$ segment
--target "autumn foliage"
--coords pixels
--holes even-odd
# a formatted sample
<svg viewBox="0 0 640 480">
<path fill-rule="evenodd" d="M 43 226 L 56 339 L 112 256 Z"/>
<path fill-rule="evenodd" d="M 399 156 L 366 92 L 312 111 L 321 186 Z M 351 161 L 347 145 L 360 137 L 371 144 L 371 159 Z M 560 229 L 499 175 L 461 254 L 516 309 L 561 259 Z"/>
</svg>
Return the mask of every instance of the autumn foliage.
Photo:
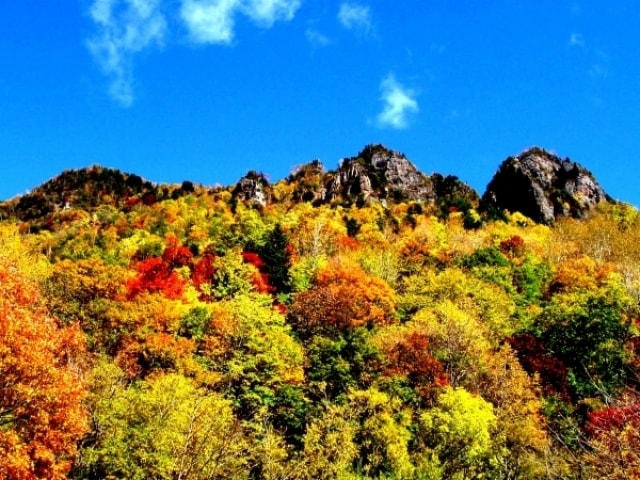
<svg viewBox="0 0 640 480">
<path fill-rule="evenodd" d="M 417 332 L 412 332 L 396 343 L 386 354 L 387 367 L 386 374 L 391 375 L 397 375 L 406 376 L 413 386 L 417 388 L 421 397 L 425 399 L 431 399 L 437 390 L 449 384 L 446 372 L 441 362 L 433 358 L 430 353 L 428 336 Z"/>
<path fill-rule="evenodd" d="M 395 294 L 389 285 L 381 279 L 366 274 L 361 268 L 351 265 L 333 265 L 318 271 L 312 288 L 297 295 L 291 310 L 291 317 L 297 329 L 305 336 L 323 332 L 340 331 L 366 326 L 383 326 L 392 322 L 396 306 Z"/>
<path fill-rule="evenodd" d="M 166 248 L 161 257 L 153 257 L 142 260 L 137 263 L 135 268 L 138 273 L 137 277 L 127 284 L 129 298 L 132 298 L 143 292 L 160 292 L 168 298 L 173 299 L 181 298 L 186 282 L 176 272 L 177 268 L 189 266 L 192 260 L 192 254 L 187 248 L 178 244 L 176 237 L 171 237 Z"/>
<path fill-rule="evenodd" d="M 635 479 L 640 478 L 640 403 L 637 399 L 628 404 L 610 407 L 589 413 L 586 431 L 589 436 L 589 445 L 591 449 L 591 456 L 594 469 L 602 478 L 613 479 Z"/>
<path fill-rule="evenodd" d="M 552 356 L 546 349 L 541 340 L 535 338 L 535 336 L 529 333 L 523 333 L 506 339 L 507 343 L 515 350 L 520 361 L 524 369 L 531 374 L 538 374 L 546 395 L 557 395 L 566 401 L 570 401 L 571 395 L 568 379 L 569 370 L 560 360 Z"/>
<path fill-rule="evenodd" d="M 81 403 L 87 392 L 81 379 L 79 362 L 83 359 L 83 335 L 76 325 L 63 326 L 48 315 L 37 285 L 0 256 L 0 478 L 21 480 L 65 478 L 73 463 L 77 443 L 88 429 L 87 415 Z"/>
<path fill-rule="evenodd" d="M 323 188 L 317 175 L 310 184 L 296 175 L 274 185 L 261 184 L 270 203 L 258 207 L 224 187 L 149 185 L 132 176 L 123 187 L 95 169 L 96 183 L 53 181 L 60 194 L 35 200 L 26 217 L 12 217 L 11 205 L 0 205 L 0 430 L 0 479 L 121 479 L 358 480 L 405 479 L 587 480 L 640 478 L 640 213 L 619 204 L 600 208 L 581 220 L 559 220 L 555 226 L 539 225 L 517 212 L 485 217 L 454 194 L 434 202 L 396 199 L 321 202 L 309 188 Z M 67 198 L 71 204 L 60 209 L 59 200 Z M 65 184 L 82 190 L 67 193 Z"/>
</svg>

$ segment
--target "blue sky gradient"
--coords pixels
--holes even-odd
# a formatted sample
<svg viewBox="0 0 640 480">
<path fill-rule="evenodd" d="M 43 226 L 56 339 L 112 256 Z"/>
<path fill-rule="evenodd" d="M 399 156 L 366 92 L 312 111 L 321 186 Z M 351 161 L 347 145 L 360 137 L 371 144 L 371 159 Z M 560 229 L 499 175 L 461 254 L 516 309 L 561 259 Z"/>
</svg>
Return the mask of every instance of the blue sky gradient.
<svg viewBox="0 0 640 480">
<path fill-rule="evenodd" d="M 591 0 L 497 0 L 483 3 L 467 0 L 388 1 L 246 0 L 22 0 L 2 2 L 0 15 L 0 200 L 23 193 L 65 170 L 98 164 L 137 174 L 156 182 L 180 183 L 184 179 L 207 185 L 234 183 L 250 169 L 262 170 L 274 180 L 286 177 L 295 166 L 319 158 L 330 170 L 369 143 L 380 143 L 405 153 L 424 173 L 455 174 L 482 193 L 501 161 L 535 144 L 590 168 L 611 197 L 640 206 L 638 139 L 640 123 L 640 63 L 636 35 L 640 6 L 629 0 L 606 2 Z"/>
</svg>

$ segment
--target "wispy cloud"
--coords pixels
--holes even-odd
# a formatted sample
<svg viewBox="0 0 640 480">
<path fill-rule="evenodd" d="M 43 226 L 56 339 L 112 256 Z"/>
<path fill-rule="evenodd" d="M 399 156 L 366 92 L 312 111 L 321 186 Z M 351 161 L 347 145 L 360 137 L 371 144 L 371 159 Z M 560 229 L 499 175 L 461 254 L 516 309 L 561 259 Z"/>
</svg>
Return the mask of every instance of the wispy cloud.
<svg viewBox="0 0 640 480">
<path fill-rule="evenodd" d="M 132 86 L 133 76 L 133 55 L 153 45 L 162 46 L 167 28 L 167 23 L 164 16 L 160 10 L 159 0 L 95 0 L 91 6 L 89 14 L 97 27 L 97 32 L 87 43 L 89 49 L 96 60 L 111 80 L 109 91 L 112 97 L 123 106 L 127 107 L 131 105 L 134 98 Z"/>
<path fill-rule="evenodd" d="M 366 35 L 371 31 L 372 25 L 371 11 L 369 6 L 353 3 L 342 3 L 338 13 L 338 20 L 344 28 L 355 31 L 358 33 Z"/>
<path fill-rule="evenodd" d="M 595 80 L 606 79 L 609 75 L 609 55 L 603 50 L 595 50 L 595 60 L 590 68 L 589 73 L 590 77 Z"/>
<path fill-rule="evenodd" d="M 575 47 L 581 47 L 585 45 L 584 40 L 581 34 L 577 33 L 572 33 L 569 42 L 570 46 Z"/>
<path fill-rule="evenodd" d="M 259 25 L 265 28 L 271 27 L 277 21 L 290 21 L 294 16 L 301 4 L 301 0 L 246 0 L 240 2 L 242 12 L 248 16 Z"/>
<path fill-rule="evenodd" d="M 606 65 L 599 63 L 594 63 L 589 70 L 589 74 L 591 78 L 596 79 L 603 79 L 609 77 L 609 71 Z"/>
<path fill-rule="evenodd" d="M 125 107 L 131 106 L 134 100 L 133 86 L 134 80 L 133 70 L 135 54 L 153 46 L 162 46 L 167 36 L 169 26 L 181 23 L 186 27 L 189 37 L 194 43 L 211 44 L 231 44 L 234 38 L 235 19 L 239 16 L 246 16 L 255 24 L 262 28 L 271 28 L 276 21 L 290 21 L 300 6 L 302 0 L 96 0 L 92 0 L 88 13 L 96 28 L 96 33 L 86 42 L 89 50 L 110 80 L 109 92 L 114 99 Z"/>
<path fill-rule="evenodd" d="M 312 28 L 307 28 L 305 31 L 305 37 L 310 44 L 315 47 L 319 48 L 328 46 L 332 43 L 330 38 L 318 31 Z"/>
<path fill-rule="evenodd" d="M 411 116 L 415 114 L 420 110 L 416 99 L 417 93 L 413 90 L 405 87 L 398 82 L 393 74 L 389 74 L 381 81 L 380 88 L 382 93 L 381 98 L 383 104 L 383 108 L 376 118 L 376 125 L 381 128 L 386 128 L 403 129 L 408 127 Z"/>
</svg>

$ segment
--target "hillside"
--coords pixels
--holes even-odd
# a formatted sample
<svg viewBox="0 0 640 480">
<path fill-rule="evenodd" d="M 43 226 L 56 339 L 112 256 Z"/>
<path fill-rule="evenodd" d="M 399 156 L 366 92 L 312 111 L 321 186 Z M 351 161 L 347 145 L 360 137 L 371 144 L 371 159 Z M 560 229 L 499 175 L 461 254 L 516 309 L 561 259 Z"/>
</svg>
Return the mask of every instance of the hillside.
<svg viewBox="0 0 640 480">
<path fill-rule="evenodd" d="M 187 180 L 180 185 L 156 185 L 135 175 L 101 167 L 66 172 L 0 207 L 0 478 L 313 479 L 607 479 L 640 478 L 640 316 L 640 215 L 633 207 L 612 202 L 585 167 L 537 148 L 504 160 L 482 196 L 454 176 L 424 175 L 404 154 L 373 144 L 331 170 L 315 160 L 275 183 L 255 170 L 229 187 L 209 188 Z"/>
</svg>

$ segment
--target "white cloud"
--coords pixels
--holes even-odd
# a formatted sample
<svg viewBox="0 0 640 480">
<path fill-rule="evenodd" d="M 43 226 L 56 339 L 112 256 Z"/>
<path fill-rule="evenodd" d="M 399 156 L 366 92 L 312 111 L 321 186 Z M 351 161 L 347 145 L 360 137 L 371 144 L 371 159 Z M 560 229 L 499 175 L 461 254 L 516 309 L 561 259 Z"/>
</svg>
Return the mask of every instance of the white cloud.
<svg viewBox="0 0 640 480">
<path fill-rule="evenodd" d="M 397 82 L 393 74 L 388 74 L 382 81 L 380 85 L 380 89 L 382 93 L 381 98 L 383 102 L 383 110 L 376 116 L 376 124 L 381 128 L 389 127 L 396 129 L 403 129 L 408 127 L 411 115 L 416 114 L 419 110 L 415 91 L 407 88 Z"/>
<path fill-rule="evenodd" d="M 310 43 L 315 47 L 325 47 L 331 44 L 331 39 L 323 34 L 311 28 L 307 28 L 305 31 L 305 37 L 309 43 Z"/>
<path fill-rule="evenodd" d="M 580 47 L 584 46 L 584 40 L 581 34 L 576 33 L 572 33 L 570 37 L 570 42 L 569 40 L 570 46 L 572 46 Z"/>
<path fill-rule="evenodd" d="M 300 5 L 300 0 L 182 0 L 180 15 L 188 30 L 192 40 L 197 43 L 220 44 L 229 44 L 233 40 L 234 34 L 235 16 L 242 14 L 252 19 L 254 23 L 263 28 L 271 28 L 276 21 L 288 21 L 292 19 Z"/>
<path fill-rule="evenodd" d="M 344 28 L 355 31 L 359 33 L 366 34 L 370 32 L 372 24 L 370 7 L 354 3 L 342 3 L 338 13 L 338 19 Z"/>
<path fill-rule="evenodd" d="M 234 11 L 238 5 L 237 0 L 183 0 L 180 13 L 181 17 L 188 29 L 192 40 L 197 43 L 222 44 L 227 44 L 231 42 L 233 38 L 234 20 Z"/>
<path fill-rule="evenodd" d="M 132 89 L 133 67 L 132 55 L 155 44 L 162 46 L 167 27 L 167 23 L 159 7 L 159 0 L 95 0 L 88 13 L 98 28 L 96 35 L 88 41 L 87 45 L 92 54 L 101 67 L 111 79 L 109 91 L 114 99 L 126 107 L 131 105 L 134 98 Z"/>
<path fill-rule="evenodd" d="M 289 21 L 293 18 L 301 3 L 301 0 L 246 0 L 241 3 L 242 7 L 242 11 L 259 25 L 266 28 L 271 27 L 275 22 L 280 20 L 285 21 Z"/>
<path fill-rule="evenodd" d="M 110 93 L 115 100 L 127 107 L 133 103 L 133 61 L 135 54 L 155 45 L 162 46 L 168 30 L 168 25 L 177 22 L 168 22 L 161 6 L 185 25 L 192 42 L 207 44 L 230 44 L 234 38 L 235 19 L 241 15 L 250 18 L 253 23 L 262 28 L 271 28 L 276 21 L 291 21 L 303 0 L 91 0 L 88 13 L 96 28 L 96 33 L 87 43 L 88 48 L 105 73 L 110 77 Z"/>
</svg>

